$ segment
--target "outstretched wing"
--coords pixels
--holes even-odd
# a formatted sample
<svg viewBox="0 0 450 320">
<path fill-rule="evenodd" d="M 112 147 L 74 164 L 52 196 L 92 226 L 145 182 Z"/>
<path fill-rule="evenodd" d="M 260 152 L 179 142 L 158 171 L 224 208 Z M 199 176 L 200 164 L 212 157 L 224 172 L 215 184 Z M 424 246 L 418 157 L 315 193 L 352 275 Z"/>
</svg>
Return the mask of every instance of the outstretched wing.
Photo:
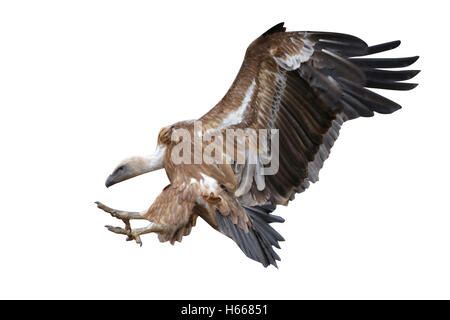
<svg viewBox="0 0 450 320">
<path fill-rule="evenodd" d="M 205 130 L 222 131 L 232 128 L 279 129 L 279 169 L 276 174 L 263 176 L 261 168 L 265 167 L 261 153 L 271 147 L 258 145 L 257 151 L 247 147 L 245 154 L 245 163 L 234 165 L 234 171 L 239 184 L 235 194 L 242 204 L 252 206 L 266 203 L 285 204 L 294 197 L 295 193 L 304 191 L 310 183 L 318 181 L 318 174 L 329 154 L 330 150 L 338 136 L 340 127 L 345 121 L 359 117 L 372 117 L 374 112 L 388 114 L 402 108 L 398 104 L 367 89 L 374 88 L 397 90 L 411 90 L 416 84 L 400 82 L 412 78 L 420 71 L 391 71 L 383 69 L 406 67 L 414 63 L 419 57 L 386 59 L 360 57 L 390 50 L 400 46 L 400 40 L 370 47 L 363 40 L 350 35 L 322 32 L 286 32 L 282 23 L 269 30 L 250 45 L 238 75 L 226 95 L 213 109 L 201 118 Z"/>
</svg>

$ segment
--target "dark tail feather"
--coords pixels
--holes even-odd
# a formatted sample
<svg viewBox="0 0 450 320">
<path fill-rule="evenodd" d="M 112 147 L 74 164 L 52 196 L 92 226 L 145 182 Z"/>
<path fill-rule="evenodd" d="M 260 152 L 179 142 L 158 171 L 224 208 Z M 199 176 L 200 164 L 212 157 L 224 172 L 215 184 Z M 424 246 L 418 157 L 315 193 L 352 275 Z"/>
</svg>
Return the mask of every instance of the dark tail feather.
<svg viewBox="0 0 450 320">
<path fill-rule="evenodd" d="M 267 205 L 251 207 L 244 206 L 252 223 L 252 227 L 246 232 L 232 223 L 228 216 L 224 216 L 217 210 L 216 217 L 218 224 L 219 230 L 233 239 L 244 253 L 248 257 L 263 264 L 264 268 L 270 265 L 277 267 L 276 261 L 280 261 L 280 258 L 272 247 L 280 248 L 279 243 L 285 239 L 274 229 L 269 224 L 277 221 L 279 223 L 284 222 L 283 218 L 271 214 L 276 207 L 268 203 Z"/>
</svg>

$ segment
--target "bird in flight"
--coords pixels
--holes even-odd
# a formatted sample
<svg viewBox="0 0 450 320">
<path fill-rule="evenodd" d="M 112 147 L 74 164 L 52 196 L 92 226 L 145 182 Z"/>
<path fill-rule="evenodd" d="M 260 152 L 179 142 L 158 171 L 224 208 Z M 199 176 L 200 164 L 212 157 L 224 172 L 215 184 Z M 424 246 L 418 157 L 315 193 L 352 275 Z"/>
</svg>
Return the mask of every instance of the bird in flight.
<svg viewBox="0 0 450 320">
<path fill-rule="evenodd" d="M 394 49 L 400 45 L 400 40 L 371 46 L 357 37 L 345 34 L 325 32 L 286 32 L 285 24 L 281 23 L 271 28 L 250 44 L 239 72 L 230 89 L 218 104 L 198 120 L 182 121 L 162 128 L 158 135 L 156 153 L 147 157 L 132 157 L 121 162 L 106 180 L 107 187 L 142 174 L 163 168 L 170 181 L 150 207 L 142 212 L 132 212 L 113 209 L 99 202 L 97 206 L 125 223 L 124 227 L 105 226 L 110 230 L 142 245 L 141 236 L 148 233 L 157 233 L 160 241 L 174 243 L 190 233 L 199 216 L 213 228 L 232 239 L 247 256 L 266 267 L 280 260 L 273 247 L 279 248 L 279 242 L 285 240 L 270 224 L 284 222 L 283 218 L 272 214 L 278 205 L 286 205 L 318 179 L 319 172 L 326 160 L 344 122 L 361 117 L 372 117 L 374 113 L 389 114 L 401 109 L 400 105 L 368 89 L 411 90 L 418 84 L 403 82 L 419 74 L 418 70 L 397 70 L 413 64 L 419 57 L 397 58 L 379 58 L 367 56 Z M 149 220 L 149 225 L 141 228 L 132 228 L 130 221 L 135 219 Z"/>
</svg>

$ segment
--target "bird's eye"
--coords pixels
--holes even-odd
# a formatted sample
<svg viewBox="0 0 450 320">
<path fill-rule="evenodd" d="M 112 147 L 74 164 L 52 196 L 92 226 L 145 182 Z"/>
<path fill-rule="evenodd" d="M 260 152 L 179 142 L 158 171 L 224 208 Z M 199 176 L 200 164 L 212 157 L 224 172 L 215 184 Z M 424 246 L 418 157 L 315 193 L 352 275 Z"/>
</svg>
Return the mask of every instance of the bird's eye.
<svg viewBox="0 0 450 320">
<path fill-rule="evenodd" d="M 116 172 L 120 172 L 124 170 L 124 166 L 120 166 L 120 167 L 116 169 Z"/>
</svg>

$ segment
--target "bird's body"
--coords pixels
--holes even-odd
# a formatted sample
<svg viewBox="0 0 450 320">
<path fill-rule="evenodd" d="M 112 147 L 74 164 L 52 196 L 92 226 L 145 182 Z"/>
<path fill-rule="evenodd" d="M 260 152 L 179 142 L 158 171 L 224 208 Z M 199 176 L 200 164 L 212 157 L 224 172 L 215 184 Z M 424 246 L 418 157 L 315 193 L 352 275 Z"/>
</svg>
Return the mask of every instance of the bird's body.
<svg viewBox="0 0 450 320">
<path fill-rule="evenodd" d="M 228 92 L 212 110 L 196 121 L 184 121 L 163 128 L 159 133 L 157 151 L 153 156 L 144 158 L 130 158 L 119 165 L 107 181 L 108 186 L 146 172 L 164 168 L 170 181 L 149 209 L 137 217 L 150 220 L 151 225 L 137 232 L 130 227 L 129 221 L 132 217 L 101 205 L 107 211 L 127 222 L 127 229 L 108 227 L 111 231 L 124 234 L 140 242 L 139 235 L 156 231 L 161 241 L 179 241 L 190 232 L 198 217 L 204 219 L 209 225 L 233 239 L 248 257 L 260 262 L 266 266 L 280 259 L 273 249 L 283 239 L 269 224 L 273 222 L 284 222 L 281 218 L 271 214 L 277 205 L 287 205 L 297 193 L 302 192 L 312 183 L 318 181 L 318 174 L 338 136 L 341 125 L 346 121 L 360 117 L 369 117 L 376 113 L 391 113 L 399 109 L 399 105 L 366 89 L 367 87 L 397 90 L 408 90 L 414 88 L 414 84 L 399 82 L 414 77 L 419 71 L 390 71 L 382 69 L 410 66 L 418 57 L 393 59 L 354 58 L 393 49 L 399 45 L 398 41 L 371 47 L 358 38 L 343 34 L 319 32 L 286 32 L 282 23 L 270 29 L 248 47 L 241 69 Z M 266 132 L 269 140 L 254 140 L 249 133 Z M 227 140 L 229 132 L 245 132 L 244 138 Z M 221 141 L 223 148 L 211 148 L 211 141 Z M 203 154 L 208 148 L 215 150 L 207 160 Z M 274 170 L 267 170 L 276 159 L 277 164 Z M 184 148 L 181 156 L 180 145 Z"/>
</svg>

